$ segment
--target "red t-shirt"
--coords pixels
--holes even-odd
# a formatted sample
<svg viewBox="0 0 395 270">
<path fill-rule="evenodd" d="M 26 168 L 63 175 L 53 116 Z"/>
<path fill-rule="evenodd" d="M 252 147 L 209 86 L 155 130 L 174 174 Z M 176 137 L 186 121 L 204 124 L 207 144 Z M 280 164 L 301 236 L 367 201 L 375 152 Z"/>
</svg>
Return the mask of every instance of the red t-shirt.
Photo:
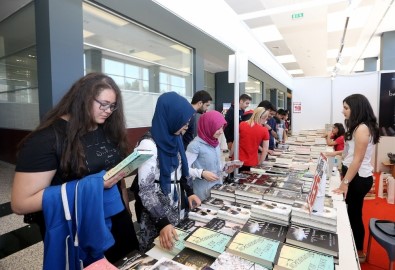
<svg viewBox="0 0 395 270">
<path fill-rule="evenodd" d="M 344 150 L 344 136 L 341 136 L 339 137 L 335 140 L 333 141 L 336 142 L 336 145 L 334 145 L 334 151 L 339 151 Z"/>
<path fill-rule="evenodd" d="M 254 166 L 258 165 L 259 160 L 258 159 L 258 151 L 259 147 L 262 143 L 262 141 L 269 140 L 270 136 L 267 128 L 259 124 L 255 124 L 252 128 L 247 122 L 241 122 L 239 128 L 239 159 L 244 162 L 244 166 Z"/>
</svg>

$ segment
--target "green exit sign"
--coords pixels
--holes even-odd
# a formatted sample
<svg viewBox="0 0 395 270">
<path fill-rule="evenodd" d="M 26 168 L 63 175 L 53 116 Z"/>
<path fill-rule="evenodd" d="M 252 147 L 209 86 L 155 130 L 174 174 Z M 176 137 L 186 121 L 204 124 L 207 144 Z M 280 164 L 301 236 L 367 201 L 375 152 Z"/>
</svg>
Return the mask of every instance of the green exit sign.
<svg viewBox="0 0 395 270">
<path fill-rule="evenodd" d="M 300 12 L 302 13 L 296 13 L 292 14 L 292 19 L 299 19 L 303 18 L 304 13 Z"/>
</svg>

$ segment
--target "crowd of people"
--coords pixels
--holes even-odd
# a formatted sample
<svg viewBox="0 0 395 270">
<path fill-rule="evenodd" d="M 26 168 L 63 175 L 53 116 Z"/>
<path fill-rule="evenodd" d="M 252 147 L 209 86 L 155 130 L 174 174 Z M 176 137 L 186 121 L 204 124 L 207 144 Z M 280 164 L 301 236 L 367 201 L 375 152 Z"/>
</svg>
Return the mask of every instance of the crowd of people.
<svg viewBox="0 0 395 270">
<path fill-rule="evenodd" d="M 231 156 L 234 150 L 234 109 L 233 104 L 224 116 L 215 110 L 208 111 L 213 97 L 204 90 L 196 92 L 190 104 L 185 98 L 174 92 L 163 93 L 158 98 L 150 129 L 139 141 L 135 149 L 150 152 L 153 156 L 140 166 L 132 186 L 136 200 L 135 210 L 141 233 L 137 238 L 132 221 L 125 179 L 117 175 L 106 181 L 98 181 L 104 174 L 122 160 L 131 151 L 127 138 L 121 91 L 111 77 L 101 73 L 90 73 L 75 82 L 58 104 L 46 116 L 38 127 L 20 143 L 12 193 L 12 208 L 15 213 L 25 215 L 25 221 L 39 225 L 45 245 L 53 245 L 53 235 L 59 235 L 59 228 L 55 226 L 64 208 L 64 194 L 70 201 L 76 196 L 81 196 L 75 209 L 87 207 L 86 212 L 94 207 L 98 217 L 103 217 L 100 229 L 103 235 L 100 243 L 96 242 L 94 251 L 81 245 L 82 262 L 85 266 L 104 257 L 113 264 L 133 250 L 146 251 L 152 247 L 155 238 L 159 236 L 161 246 L 171 250 L 177 237 L 175 227 L 188 213 L 210 195 L 210 189 L 215 185 L 223 183 L 225 177 L 235 169 L 225 166 L 220 145 L 221 136 L 225 136 Z M 346 129 L 339 123 L 334 124 L 332 131 L 325 136 L 329 145 L 334 147 L 334 153 L 343 154 L 343 180 L 336 192 L 345 194 L 351 223 L 358 252 L 362 254 L 364 232 L 362 220 L 363 198 L 372 185 L 372 170 L 370 163 L 373 146 L 379 139 L 376 119 L 366 98 L 361 95 L 351 95 L 343 101 Z M 263 162 L 279 143 L 286 141 L 290 127 L 287 110 L 275 108 L 271 102 L 264 100 L 253 110 L 246 111 L 252 99 L 248 94 L 242 94 L 239 100 L 239 159 L 244 162 L 242 170 L 247 170 Z M 81 239 L 91 238 L 89 228 L 76 228 L 85 235 Z M 71 225 L 65 220 L 61 231 L 67 235 L 69 226 L 74 229 L 75 224 Z M 89 200 L 96 202 L 95 206 L 80 205 Z M 51 265 L 51 258 L 44 256 L 44 264 Z M 70 194 L 71 189 L 78 189 L 78 193 Z"/>
</svg>

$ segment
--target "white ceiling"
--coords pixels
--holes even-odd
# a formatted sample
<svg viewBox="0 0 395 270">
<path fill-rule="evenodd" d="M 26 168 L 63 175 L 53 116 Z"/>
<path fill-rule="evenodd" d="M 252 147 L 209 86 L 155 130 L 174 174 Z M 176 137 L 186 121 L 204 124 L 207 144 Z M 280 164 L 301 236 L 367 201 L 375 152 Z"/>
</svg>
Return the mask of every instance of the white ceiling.
<svg viewBox="0 0 395 270">
<path fill-rule="evenodd" d="M 336 74 L 347 74 L 364 70 L 363 62 L 364 58 L 376 57 L 380 58 L 380 37 L 383 32 L 395 31 L 395 9 L 394 0 L 283 0 L 224 0 L 235 11 L 239 18 L 249 29 L 251 34 L 258 40 L 260 44 L 268 49 L 293 77 L 307 76 L 330 76 L 334 70 L 341 47 L 342 35 L 344 34 L 344 45 L 339 60 L 339 64 L 335 71 Z M 347 16 L 349 18 L 347 27 L 345 27 Z"/>
</svg>

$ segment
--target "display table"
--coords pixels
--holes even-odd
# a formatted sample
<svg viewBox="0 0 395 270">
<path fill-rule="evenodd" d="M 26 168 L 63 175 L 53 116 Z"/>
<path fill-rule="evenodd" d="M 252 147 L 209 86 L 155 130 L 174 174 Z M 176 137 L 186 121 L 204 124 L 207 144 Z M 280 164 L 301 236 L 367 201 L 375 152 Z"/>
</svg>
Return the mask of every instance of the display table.
<svg viewBox="0 0 395 270">
<path fill-rule="evenodd" d="M 344 200 L 343 195 L 335 194 L 331 194 L 333 200 L 333 204 L 337 211 L 337 230 L 339 245 L 339 265 L 335 265 L 335 269 L 344 270 L 357 269 L 361 269 L 358 259 L 357 253 L 351 228 L 347 212 L 347 208 Z M 330 177 L 330 189 L 331 191 L 335 189 L 339 186 L 340 182 L 340 177 L 339 172 L 336 171 L 335 174 Z M 367 235 L 364 236 L 367 237 Z"/>
<path fill-rule="evenodd" d="M 389 166 L 390 167 L 390 171 L 393 177 L 395 177 L 395 164 L 393 164 L 388 161 L 383 161 L 382 164 L 386 166 Z"/>
</svg>

